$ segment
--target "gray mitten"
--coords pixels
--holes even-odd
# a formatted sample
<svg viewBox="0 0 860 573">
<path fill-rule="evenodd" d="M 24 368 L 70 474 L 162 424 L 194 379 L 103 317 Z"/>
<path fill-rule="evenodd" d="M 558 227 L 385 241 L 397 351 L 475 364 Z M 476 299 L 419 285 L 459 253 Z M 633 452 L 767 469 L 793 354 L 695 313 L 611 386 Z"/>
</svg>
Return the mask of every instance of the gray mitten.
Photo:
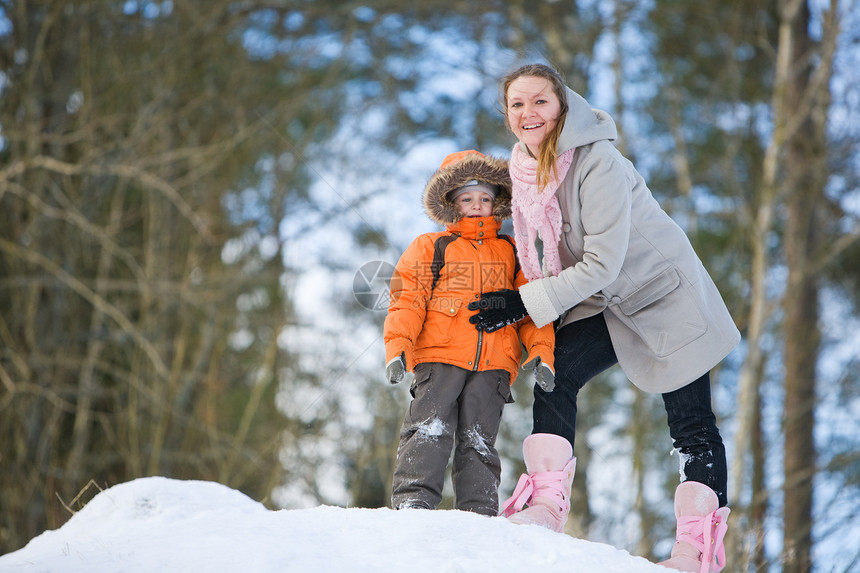
<svg viewBox="0 0 860 573">
<path fill-rule="evenodd" d="M 533 375 L 533 380 L 544 392 L 551 392 L 555 389 L 554 371 L 546 364 L 541 361 L 539 356 L 536 357 L 523 364 L 523 368 L 526 372 L 531 371 Z"/>
<path fill-rule="evenodd" d="M 401 355 L 390 360 L 386 365 L 386 375 L 390 384 L 396 384 L 403 380 L 406 374 L 405 353 L 401 353 Z"/>
</svg>

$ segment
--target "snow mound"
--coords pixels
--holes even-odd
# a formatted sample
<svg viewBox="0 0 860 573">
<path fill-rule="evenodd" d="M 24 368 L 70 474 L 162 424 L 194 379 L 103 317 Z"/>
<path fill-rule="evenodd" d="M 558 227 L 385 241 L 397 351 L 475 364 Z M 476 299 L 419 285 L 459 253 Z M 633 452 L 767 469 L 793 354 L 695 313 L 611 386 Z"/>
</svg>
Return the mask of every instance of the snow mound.
<svg viewBox="0 0 860 573">
<path fill-rule="evenodd" d="M 345 508 L 322 506 L 310 509 L 271 511 L 241 493 L 218 483 L 151 477 L 120 484 L 98 494 L 61 528 L 38 535 L 24 548 L 0 557 L 0 572 L 160 573 L 185 571 L 277 573 L 310 573 L 334 571 L 354 573 L 497 573 L 529 571 L 543 573 L 665 573 L 669 571 L 611 546 L 577 539 L 534 526 L 515 525 L 502 518 L 489 518 L 466 512 Z"/>
</svg>

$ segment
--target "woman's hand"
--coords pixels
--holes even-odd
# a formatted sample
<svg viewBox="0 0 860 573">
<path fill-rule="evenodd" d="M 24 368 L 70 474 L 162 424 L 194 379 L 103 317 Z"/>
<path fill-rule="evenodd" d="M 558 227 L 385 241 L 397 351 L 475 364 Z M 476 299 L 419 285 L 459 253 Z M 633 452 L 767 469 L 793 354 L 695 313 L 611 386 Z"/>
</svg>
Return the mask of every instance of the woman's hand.
<svg viewBox="0 0 860 573">
<path fill-rule="evenodd" d="M 528 315 L 519 292 L 515 290 L 506 289 L 482 294 L 479 300 L 469 303 L 468 309 L 480 311 L 475 315 L 469 318 L 470 322 L 475 325 L 478 331 L 493 332 L 506 326 L 517 322 L 527 317 Z"/>
</svg>

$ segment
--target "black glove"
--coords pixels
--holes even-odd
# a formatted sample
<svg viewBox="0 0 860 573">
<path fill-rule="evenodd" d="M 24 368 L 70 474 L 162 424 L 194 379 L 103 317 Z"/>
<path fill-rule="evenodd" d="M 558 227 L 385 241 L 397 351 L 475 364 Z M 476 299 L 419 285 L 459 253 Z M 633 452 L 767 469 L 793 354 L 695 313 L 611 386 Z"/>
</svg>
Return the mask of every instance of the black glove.
<svg viewBox="0 0 860 573">
<path fill-rule="evenodd" d="M 386 375 L 390 384 L 396 384 L 403 380 L 406 374 L 405 353 L 401 353 L 399 357 L 392 359 L 386 366 Z"/>
<path fill-rule="evenodd" d="M 468 306 L 468 310 L 480 310 L 477 314 L 469 318 L 471 323 L 476 325 L 476 329 L 480 331 L 493 332 L 503 327 L 517 322 L 527 317 L 528 315 L 519 292 L 515 290 L 506 289 L 482 294 L 480 300 L 471 302 Z"/>
</svg>

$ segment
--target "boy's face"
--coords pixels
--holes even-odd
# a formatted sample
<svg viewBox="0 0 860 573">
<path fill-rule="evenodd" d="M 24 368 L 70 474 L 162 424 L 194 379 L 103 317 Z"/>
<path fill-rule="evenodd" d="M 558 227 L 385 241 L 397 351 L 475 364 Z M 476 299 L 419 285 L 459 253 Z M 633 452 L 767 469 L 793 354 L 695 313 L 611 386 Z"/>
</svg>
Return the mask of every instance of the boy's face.
<svg viewBox="0 0 860 573">
<path fill-rule="evenodd" d="M 493 199 L 486 193 L 479 189 L 465 191 L 455 199 L 455 203 L 459 208 L 464 217 L 487 217 L 492 215 L 493 203 Z"/>
</svg>

